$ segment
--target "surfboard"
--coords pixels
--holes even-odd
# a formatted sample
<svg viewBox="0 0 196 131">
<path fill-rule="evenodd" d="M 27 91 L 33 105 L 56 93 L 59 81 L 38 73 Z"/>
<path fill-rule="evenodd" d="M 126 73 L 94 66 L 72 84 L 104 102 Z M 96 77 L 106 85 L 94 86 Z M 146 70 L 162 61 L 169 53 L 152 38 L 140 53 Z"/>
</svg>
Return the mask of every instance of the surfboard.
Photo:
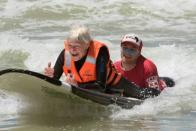
<svg viewBox="0 0 196 131">
<path fill-rule="evenodd" d="M 91 101 L 95 102 L 101 105 L 107 105 L 114 104 L 119 106 L 123 108 L 132 108 L 133 106 L 141 104 L 144 101 L 139 99 L 128 97 L 124 97 L 119 95 L 109 94 L 104 93 L 96 90 L 91 90 L 78 87 L 71 86 L 68 84 L 55 79 L 51 78 L 39 73 L 28 70 L 18 69 L 6 69 L 0 71 L 0 89 L 5 90 L 9 92 L 15 93 L 23 98 L 25 95 L 24 99 L 31 99 L 28 101 L 35 101 L 45 99 L 51 98 L 55 99 L 59 98 L 69 104 L 73 103 L 80 104 L 84 103 L 88 103 Z M 164 80 L 165 80 L 167 85 L 171 87 L 175 85 L 175 83 L 171 78 L 167 77 L 159 77 Z M 41 98 L 39 99 L 34 99 L 36 98 Z"/>
<path fill-rule="evenodd" d="M 72 93 L 72 89 L 70 85 L 43 75 L 39 73 L 27 70 L 15 69 L 7 69 L 0 71 L 0 102 L 2 106 L 2 104 L 6 107 L 4 108 L 1 107 L 0 112 L 4 109 L 6 110 L 11 107 L 13 111 L 21 116 L 25 115 L 25 119 L 30 119 L 35 116 L 39 117 L 44 115 L 52 118 L 61 117 L 71 118 L 80 117 L 78 118 L 85 117 L 108 116 L 110 113 L 109 107 L 93 102 L 90 100 L 82 98 Z"/>
</svg>

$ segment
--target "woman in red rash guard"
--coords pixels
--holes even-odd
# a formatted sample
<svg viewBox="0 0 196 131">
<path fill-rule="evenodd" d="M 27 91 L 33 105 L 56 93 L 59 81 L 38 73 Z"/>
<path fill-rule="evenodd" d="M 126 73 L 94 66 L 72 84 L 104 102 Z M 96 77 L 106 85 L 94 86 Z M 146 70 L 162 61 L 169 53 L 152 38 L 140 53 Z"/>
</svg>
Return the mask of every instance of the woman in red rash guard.
<svg viewBox="0 0 196 131">
<path fill-rule="evenodd" d="M 121 60 L 115 62 L 114 64 L 118 72 L 121 73 L 124 78 L 136 84 L 137 85 L 141 88 L 146 88 L 146 87 L 150 88 L 154 88 L 159 90 L 162 91 L 166 86 L 165 82 L 159 79 L 159 78 L 156 65 L 150 60 L 146 58 L 141 54 L 141 50 L 143 45 L 143 43 L 141 39 L 135 35 L 131 34 L 128 34 L 124 36 L 121 41 Z"/>
</svg>

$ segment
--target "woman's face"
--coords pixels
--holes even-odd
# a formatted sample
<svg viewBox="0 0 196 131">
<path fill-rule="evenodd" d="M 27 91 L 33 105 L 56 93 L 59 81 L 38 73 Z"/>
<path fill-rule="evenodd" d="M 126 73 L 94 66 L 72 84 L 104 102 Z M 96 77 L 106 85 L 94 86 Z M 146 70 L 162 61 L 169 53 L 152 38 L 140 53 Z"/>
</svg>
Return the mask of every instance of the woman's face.
<svg viewBox="0 0 196 131">
<path fill-rule="evenodd" d="M 139 47 L 134 44 L 127 42 L 125 42 L 121 44 L 121 57 L 123 61 L 127 62 L 131 62 L 136 61 L 138 57 L 140 54 L 140 52 Z"/>
<path fill-rule="evenodd" d="M 75 62 L 76 61 L 77 61 L 84 57 L 86 53 L 89 46 L 89 44 L 86 44 L 80 43 L 77 41 L 68 41 L 67 45 L 68 43 L 68 48 L 70 52 L 70 53 L 72 56 Z"/>
</svg>

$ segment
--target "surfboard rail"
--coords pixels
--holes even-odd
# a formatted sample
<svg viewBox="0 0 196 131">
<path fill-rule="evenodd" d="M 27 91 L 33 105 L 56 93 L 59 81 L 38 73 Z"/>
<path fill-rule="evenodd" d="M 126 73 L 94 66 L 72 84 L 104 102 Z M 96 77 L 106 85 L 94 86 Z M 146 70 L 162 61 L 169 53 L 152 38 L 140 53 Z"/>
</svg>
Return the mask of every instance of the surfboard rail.
<svg viewBox="0 0 196 131">
<path fill-rule="evenodd" d="M 102 105 L 106 105 L 115 104 L 122 107 L 123 108 L 132 108 L 133 106 L 141 104 L 144 100 L 142 100 L 134 98 L 120 96 L 120 94 L 115 95 L 113 94 L 108 94 L 95 90 L 91 90 L 78 87 L 71 86 L 71 91 L 73 94 L 78 96 L 84 99 L 87 99 L 100 104 Z M 0 71 L 0 76 L 2 76 L 11 73 L 20 73 L 35 77 L 39 79 L 43 80 L 51 84 L 58 86 L 64 86 L 65 83 L 62 82 L 56 79 L 54 79 L 39 73 L 33 71 L 20 69 L 6 69 Z M 172 78 L 166 77 L 161 77 L 159 78 L 167 82 L 165 83 L 171 87 L 175 85 L 175 83 Z M 61 94 L 63 94 L 63 88 L 59 89 L 56 89 Z M 41 88 L 45 88 L 44 86 Z M 54 90 L 56 90 L 55 89 L 51 89 Z M 65 87 L 67 86 L 66 84 Z"/>
<path fill-rule="evenodd" d="M 44 75 L 33 71 L 20 69 L 10 69 L 12 68 L 8 69 L 2 70 L 0 71 L 0 75 L 2 75 L 8 73 L 13 73 L 13 72 L 17 73 L 21 73 L 37 77 L 38 78 L 42 79 L 50 83 L 57 85 L 62 85 L 62 82 L 58 80 L 54 79 Z"/>
</svg>

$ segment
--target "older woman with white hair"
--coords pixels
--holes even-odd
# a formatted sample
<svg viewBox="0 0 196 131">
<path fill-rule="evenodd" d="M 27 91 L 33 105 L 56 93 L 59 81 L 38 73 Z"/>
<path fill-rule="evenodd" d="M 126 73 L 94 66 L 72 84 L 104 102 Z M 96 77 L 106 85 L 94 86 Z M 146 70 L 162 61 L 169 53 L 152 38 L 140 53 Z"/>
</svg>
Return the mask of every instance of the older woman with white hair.
<svg viewBox="0 0 196 131">
<path fill-rule="evenodd" d="M 88 28 L 84 26 L 76 26 L 70 30 L 69 34 L 67 38 L 64 43 L 65 48 L 63 50 L 60 54 L 55 64 L 54 68 L 51 68 L 51 63 L 48 64 L 48 67 L 45 68 L 44 74 L 55 79 L 59 79 L 64 71 L 64 73 L 67 76 L 65 81 L 73 86 L 77 86 L 89 89 L 96 88 L 101 90 L 99 91 L 103 91 L 107 92 L 111 90 L 117 90 L 125 96 L 129 96 L 142 99 L 153 96 L 157 95 L 161 92 L 157 91 L 159 90 L 146 88 L 142 89 L 137 87 L 137 86 L 123 78 L 122 76 L 117 73 L 115 68 L 110 59 L 109 52 L 107 46 L 103 43 L 92 39 L 89 32 Z"/>
</svg>

